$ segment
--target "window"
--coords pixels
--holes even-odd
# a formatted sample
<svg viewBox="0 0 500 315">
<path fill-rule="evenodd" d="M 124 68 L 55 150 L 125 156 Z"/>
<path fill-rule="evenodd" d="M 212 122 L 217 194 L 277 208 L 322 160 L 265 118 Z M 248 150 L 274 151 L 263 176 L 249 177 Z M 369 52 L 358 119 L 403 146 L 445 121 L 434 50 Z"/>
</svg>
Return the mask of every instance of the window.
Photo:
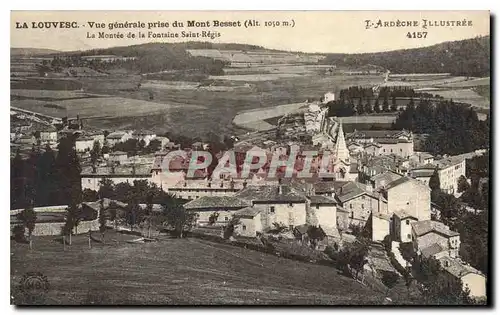
<svg viewBox="0 0 500 315">
<path fill-rule="evenodd" d="M 289 207 L 293 207 L 293 203 L 289 203 L 288 207 L 289 205 Z"/>
<path fill-rule="evenodd" d="M 411 234 L 407 234 L 407 238 L 410 239 L 411 239 Z"/>
<path fill-rule="evenodd" d="M 410 220 L 406 220 L 406 225 L 409 225 L 410 224 Z"/>
<path fill-rule="evenodd" d="M 318 203 L 316 206 L 316 209 L 319 209 L 320 208 Z"/>
<path fill-rule="evenodd" d="M 385 148 L 384 150 L 383 148 L 383 152 L 386 152 Z"/>
<path fill-rule="evenodd" d="M 275 213 L 275 208 L 276 207 L 272 206 L 270 208 L 270 213 Z"/>
<path fill-rule="evenodd" d="M 364 204 L 361 204 L 361 208 L 364 209 Z"/>
<path fill-rule="evenodd" d="M 230 220 L 229 219 L 226 215 L 225 220 L 226 221 Z"/>
<path fill-rule="evenodd" d="M 246 231 L 246 226 L 244 224 L 242 227 L 243 232 L 244 231 Z"/>
<path fill-rule="evenodd" d="M 352 204 L 351 205 L 350 203 L 349 208 L 352 209 Z"/>
<path fill-rule="evenodd" d="M 402 152 L 402 149 L 400 149 L 400 152 Z"/>
<path fill-rule="evenodd" d="M 393 153 L 393 149 L 390 149 L 390 152 Z"/>
</svg>

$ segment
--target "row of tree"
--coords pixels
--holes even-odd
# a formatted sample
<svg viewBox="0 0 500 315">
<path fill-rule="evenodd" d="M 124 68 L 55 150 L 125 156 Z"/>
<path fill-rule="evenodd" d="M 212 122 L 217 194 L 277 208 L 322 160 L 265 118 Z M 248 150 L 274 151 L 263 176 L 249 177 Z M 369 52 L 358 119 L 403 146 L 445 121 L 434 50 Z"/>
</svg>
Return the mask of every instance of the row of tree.
<svg viewBox="0 0 500 315">
<path fill-rule="evenodd" d="M 397 102 L 395 95 L 392 99 L 391 103 L 390 103 L 387 95 L 382 98 L 382 100 L 376 97 L 373 103 L 371 98 L 366 98 L 366 101 L 362 98 L 355 99 L 351 99 L 347 101 L 339 99 L 339 100 L 329 102 L 327 105 L 328 107 L 328 116 L 345 117 L 356 115 L 387 112 L 397 112 L 399 108 Z"/>
</svg>

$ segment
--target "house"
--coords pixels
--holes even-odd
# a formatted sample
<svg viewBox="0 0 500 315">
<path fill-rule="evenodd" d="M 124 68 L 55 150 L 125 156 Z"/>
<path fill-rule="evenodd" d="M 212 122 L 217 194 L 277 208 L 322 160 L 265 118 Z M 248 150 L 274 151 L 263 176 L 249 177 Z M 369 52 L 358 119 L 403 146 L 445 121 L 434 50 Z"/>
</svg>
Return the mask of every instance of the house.
<svg viewBox="0 0 500 315">
<path fill-rule="evenodd" d="M 385 199 L 380 194 L 372 192 L 370 186 L 366 186 L 360 183 L 354 182 L 349 182 L 340 188 L 336 195 L 336 199 L 340 206 L 349 212 L 350 224 L 362 226 L 366 226 L 365 225 L 372 212 L 379 212 L 386 213 Z"/>
<path fill-rule="evenodd" d="M 31 145 L 36 144 L 37 141 L 35 137 L 31 134 L 27 134 L 21 136 L 16 139 L 16 143 L 20 144 Z"/>
<path fill-rule="evenodd" d="M 379 146 L 373 146 L 365 147 L 365 151 L 375 155 L 388 155 L 393 154 L 404 158 L 408 158 L 414 154 L 414 148 L 413 135 L 410 131 L 402 130 L 357 130 L 347 135 L 347 139 L 354 142 L 367 144 L 370 143 L 375 143 Z"/>
<path fill-rule="evenodd" d="M 435 243 L 431 245 L 420 250 L 421 257 L 425 259 L 431 259 L 429 258 L 439 259 L 445 256 L 449 256 L 449 253 L 447 249 L 439 244 L 440 243 Z"/>
<path fill-rule="evenodd" d="M 378 189 L 383 188 L 390 183 L 391 183 L 396 180 L 401 178 L 403 175 L 393 171 L 389 170 L 388 171 L 376 175 L 371 177 L 369 181 L 374 189 Z"/>
<path fill-rule="evenodd" d="M 433 175 L 429 173 L 437 169 L 440 183 L 440 189 L 444 192 L 450 194 L 456 193 L 458 189 L 458 179 L 462 176 L 466 176 L 466 160 L 459 156 L 457 157 L 450 157 L 439 159 L 435 159 L 433 164 L 427 164 L 420 167 L 413 168 L 410 173 L 411 174 L 420 180 L 428 183 L 428 179 Z"/>
<path fill-rule="evenodd" d="M 254 206 L 252 207 L 248 207 L 238 210 L 234 212 L 233 217 L 239 219 L 239 224 L 235 228 L 235 234 L 240 236 L 251 237 L 255 237 L 263 230 L 262 223 L 262 217 L 261 213 L 265 211 L 265 207 Z"/>
<path fill-rule="evenodd" d="M 141 141 L 141 140 L 145 142 L 145 146 L 149 145 L 150 141 L 156 138 L 156 134 L 154 132 L 147 130 L 137 130 L 132 133 L 132 138 L 137 139 L 135 140 Z"/>
<path fill-rule="evenodd" d="M 305 194 L 287 185 L 279 184 L 277 185 L 249 185 L 235 194 L 235 197 L 244 199 L 250 201 L 253 206 L 259 205 L 264 209 L 261 214 L 264 218 L 264 223 L 262 227 L 264 229 L 271 227 L 274 223 L 287 225 L 291 230 L 295 226 L 308 223 L 306 219 L 306 207 L 307 199 Z"/>
<path fill-rule="evenodd" d="M 406 213 L 411 215 L 419 220 L 430 220 L 431 216 L 430 205 L 430 188 L 426 185 L 418 181 L 405 176 L 391 182 L 380 191 L 387 201 L 387 213 L 393 214 L 399 211 L 405 211 Z"/>
<path fill-rule="evenodd" d="M 160 149 L 164 149 L 166 147 L 167 143 L 171 142 L 170 141 L 167 137 L 159 136 L 158 135 L 155 139 L 160 142 Z"/>
<path fill-rule="evenodd" d="M 331 92 L 328 92 L 324 94 L 322 101 L 323 104 L 327 104 L 328 103 L 335 100 L 335 93 Z"/>
<path fill-rule="evenodd" d="M 341 188 L 339 187 L 341 187 L 348 183 L 347 181 L 321 181 L 314 183 L 313 188 L 314 186 L 314 191 L 316 195 L 320 195 L 324 196 L 333 197 L 335 196 L 335 192 Z"/>
<path fill-rule="evenodd" d="M 336 201 L 332 198 L 327 197 L 318 195 L 308 196 L 310 208 L 311 224 L 314 225 L 318 225 L 326 228 L 327 227 L 337 228 L 337 220 Z"/>
<path fill-rule="evenodd" d="M 83 136 L 83 135 L 77 138 L 75 142 L 75 147 L 77 152 L 82 152 L 89 151 L 93 148 L 94 144 L 94 138 L 90 136 Z"/>
<path fill-rule="evenodd" d="M 430 168 L 421 168 L 411 169 L 409 173 L 409 176 L 425 184 L 425 185 L 429 185 L 430 178 L 431 178 L 434 173 L 434 169 L 429 167 Z"/>
<path fill-rule="evenodd" d="M 420 165 L 433 164 L 434 162 L 434 156 L 431 154 L 427 152 L 414 152 L 414 155 L 410 157 L 410 160 L 414 163 Z"/>
<path fill-rule="evenodd" d="M 358 162 L 360 165 L 359 169 L 361 173 L 368 177 L 371 177 L 380 174 L 384 173 L 389 170 L 399 174 L 406 175 L 410 166 L 409 160 L 395 155 L 369 156 L 363 156 Z"/>
<path fill-rule="evenodd" d="M 407 243 L 412 242 L 412 223 L 413 223 L 419 220 L 415 216 L 406 212 L 403 210 L 394 213 L 393 220 L 395 236 L 395 240 L 403 243 Z"/>
<path fill-rule="evenodd" d="M 194 212 L 197 214 L 197 225 L 201 226 L 210 225 L 210 217 L 213 216 L 213 224 L 218 225 L 223 225 L 229 222 L 236 211 L 251 206 L 251 202 L 243 199 L 232 196 L 205 196 L 193 200 L 184 204 L 185 211 Z"/>
<path fill-rule="evenodd" d="M 459 233 L 450 230 L 449 227 L 442 223 L 437 221 L 427 220 L 410 223 L 412 231 L 411 233 L 413 245 L 415 252 L 418 253 L 422 250 L 434 244 L 438 244 L 443 248 L 447 250 L 450 257 L 457 257 L 460 246 L 460 237 Z"/>
<path fill-rule="evenodd" d="M 442 275 L 449 287 L 450 286 L 462 283 L 462 290 L 470 290 L 469 296 L 475 299 L 482 299 L 486 298 L 486 285 L 487 279 L 481 272 L 469 265 L 468 265 L 456 258 L 445 256 L 438 259 L 438 260 L 444 270 Z"/>
<path fill-rule="evenodd" d="M 106 139 L 108 142 L 110 147 L 111 147 L 118 143 L 124 142 L 132 138 L 132 134 L 130 132 L 122 131 L 117 131 L 110 133 L 106 138 Z"/>
<path fill-rule="evenodd" d="M 377 242 L 382 242 L 387 235 L 392 235 L 392 226 L 393 216 L 386 213 L 382 213 L 374 212 L 371 217 L 372 229 L 372 241 Z"/>
<path fill-rule="evenodd" d="M 58 135 L 57 130 L 54 126 L 50 125 L 43 127 L 40 131 L 40 138 L 41 144 L 53 144 L 57 143 L 58 139 Z"/>
<path fill-rule="evenodd" d="M 119 164 L 123 164 L 127 162 L 128 156 L 129 155 L 125 152 L 119 151 L 114 151 L 116 152 L 111 152 L 110 151 L 108 160 L 111 162 Z"/>
<path fill-rule="evenodd" d="M 82 190 L 87 189 L 98 191 L 101 185 L 100 183 L 103 178 L 111 180 L 113 184 L 126 183 L 133 185 L 135 180 L 144 180 L 151 181 L 151 165 L 131 164 L 133 165 L 115 165 L 100 167 L 91 166 L 83 167 L 80 175 L 81 179 L 81 184 Z"/>
<path fill-rule="evenodd" d="M 95 142 L 99 142 L 101 146 L 102 147 L 104 143 L 104 134 L 97 132 L 81 132 L 75 142 L 75 147 L 77 152 L 81 152 L 90 151 L 93 147 Z"/>
</svg>

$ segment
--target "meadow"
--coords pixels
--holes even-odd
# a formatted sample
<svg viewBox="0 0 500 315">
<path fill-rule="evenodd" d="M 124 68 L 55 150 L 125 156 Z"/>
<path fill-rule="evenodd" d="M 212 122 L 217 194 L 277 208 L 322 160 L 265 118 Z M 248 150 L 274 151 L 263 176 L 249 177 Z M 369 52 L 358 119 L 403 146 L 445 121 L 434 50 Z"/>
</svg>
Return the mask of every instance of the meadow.
<svg viewBox="0 0 500 315">
<path fill-rule="evenodd" d="M 50 289 L 41 299 L 42 303 L 61 305 L 96 304 L 110 304 L 133 305 L 142 304 L 159 305 L 262 304 L 271 305 L 275 304 L 300 305 L 306 304 L 339 305 L 351 304 L 355 305 L 382 304 L 384 297 L 381 293 L 374 291 L 347 277 L 340 275 L 336 269 L 330 266 L 316 265 L 290 260 L 263 253 L 223 244 L 219 244 L 197 239 L 170 239 L 163 236 L 158 243 L 129 244 L 115 235 L 106 233 L 106 244 L 93 242 L 92 249 L 88 248 L 87 237 L 83 235 L 73 237 L 73 244 L 64 251 L 59 237 L 35 237 L 33 250 L 28 250 L 28 245 L 11 242 L 11 284 L 14 296 L 18 296 L 16 288 L 23 275 L 28 272 L 42 272 L 50 283 Z"/>
</svg>

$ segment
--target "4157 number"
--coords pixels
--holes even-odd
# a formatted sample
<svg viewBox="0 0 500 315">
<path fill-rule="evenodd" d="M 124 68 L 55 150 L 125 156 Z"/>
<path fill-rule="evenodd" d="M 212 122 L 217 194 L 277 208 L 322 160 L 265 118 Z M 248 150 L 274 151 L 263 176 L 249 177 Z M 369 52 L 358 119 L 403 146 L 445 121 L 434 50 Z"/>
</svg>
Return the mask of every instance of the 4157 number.
<svg viewBox="0 0 500 315">
<path fill-rule="evenodd" d="M 414 39 L 415 38 L 426 38 L 428 33 L 429 32 L 408 32 L 406 36 L 406 37 Z"/>
</svg>

